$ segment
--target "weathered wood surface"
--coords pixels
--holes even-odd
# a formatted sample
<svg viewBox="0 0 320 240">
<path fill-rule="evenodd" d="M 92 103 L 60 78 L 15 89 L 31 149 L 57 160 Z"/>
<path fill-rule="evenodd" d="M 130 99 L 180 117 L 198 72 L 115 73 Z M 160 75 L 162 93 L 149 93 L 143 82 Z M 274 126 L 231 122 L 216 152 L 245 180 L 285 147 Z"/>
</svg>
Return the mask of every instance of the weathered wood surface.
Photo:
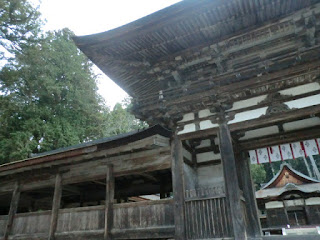
<svg viewBox="0 0 320 240">
<path fill-rule="evenodd" d="M 237 172 L 239 173 L 243 188 L 243 194 L 245 201 L 246 202 L 243 202 L 246 215 L 248 234 L 252 237 L 262 236 L 260 235 L 262 234 L 260 220 L 258 216 L 258 209 L 256 200 L 255 195 L 255 188 L 254 188 L 251 176 L 249 159 L 247 158 L 245 153 L 243 152 L 238 154 L 237 155 L 238 159 L 237 160 L 240 164 L 236 165 L 238 166 Z"/>
<path fill-rule="evenodd" d="M 68 232 L 82 231 L 103 230 L 104 228 L 104 223 L 105 219 L 104 214 L 104 206 L 96 206 L 92 207 L 88 207 L 68 209 L 63 209 L 59 211 L 58 223 L 57 228 L 57 233 Z"/>
<path fill-rule="evenodd" d="M 16 214 L 15 218 L 14 219 L 12 230 L 10 235 L 27 235 L 40 234 L 42 233 L 48 235 L 50 226 L 51 212 L 52 211 L 45 211 L 41 212 L 27 213 Z"/>
<path fill-rule="evenodd" d="M 230 211 L 226 201 L 225 194 L 225 190 L 223 186 L 216 185 L 218 186 L 210 187 L 193 189 L 185 191 L 185 201 L 186 227 L 187 239 L 209 239 L 216 238 L 229 237 L 233 236 L 232 227 L 232 223 L 230 219 Z"/>
<path fill-rule="evenodd" d="M 219 139 L 221 158 L 222 158 L 224 174 L 226 190 L 226 197 L 230 208 L 231 220 L 232 218 L 233 233 L 236 240 L 246 239 L 246 233 L 245 222 L 243 214 L 242 215 L 241 198 L 239 184 L 236 167 L 230 131 L 225 118 L 224 113 L 221 114 L 219 121 Z"/>
<path fill-rule="evenodd" d="M 35 158 L 21 161 L 14 164 L 9 164 L 1 166 L 0 172 L 0 176 L 5 176 L 11 174 L 16 173 L 48 167 L 86 161 L 94 158 L 96 159 L 107 156 L 118 156 L 119 153 L 124 154 L 134 151 L 141 150 L 155 149 L 161 147 L 169 147 L 169 139 L 158 134 L 123 145 L 117 145 L 112 147 L 108 149 L 103 148 L 98 150 L 96 146 L 92 146 L 88 148 L 80 149 L 76 149 L 70 152 L 68 151 L 50 155 L 37 157 Z M 30 162 L 37 163 L 32 165 L 31 166 Z"/>
<path fill-rule="evenodd" d="M 142 230 L 146 228 L 167 227 L 174 227 L 174 225 L 173 199 L 164 199 L 164 200 L 152 201 L 118 204 L 114 204 L 114 231 L 135 230 Z"/>
<path fill-rule="evenodd" d="M 53 240 L 54 239 L 54 235 L 56 231 L 59 212 L 62 194 L 62 180 L 61 175 L 59 172 L 56 176 L 55 186 L 54 193 L 52 208 L 51 220 L 50 221 L 49 240 Z"/>
<path fill-rule="evenodd" d="M 105 166 L 109 164 L 114 164 L 114 176 L 121 176 L 130 174 L 141 173 L 148 171 L 155 171 L 170 168 L 171 164 L 170 147 L 162 147 L 164 148 L 154 149 L 133 153 L 128 153 L 124 155 L 109 157 L 104 157 L 101 159 L 96 159 L 93 161 L 87 161 L 82 163 L 73 163 L 73 158 L 68 161 L 74 164 L 59 167 L 56 171 L 61 171 L 64 184 L 68 184 L 105 178 Z M 50 187 L 55 184 L 55 176 L 52 174 L 41 171 L 42 172 L 29 174 L 24 182 L 21 183 L 21 190 L 23 191 L 41 188 Z M 2 182 L 0 188 L 0 192 L 8 192 L 13 190 L 14 186 L 14 182 L 10 180 Z M 93 158 L 95 156 L 91 155 L 89 156 Z"/>
<path fill-rule="evenodd" d="M 185 235 L 185 201 L 184 196 L 185 192 L 184 175 L 184 169 L 183 167 L 184 163 L 183 158 L 183 154 L 182 149 L 183 151 L 182 143 L 178 136 L 176 131 L 173 137 L 171 144 L 172 171 L 173 194 L 174 198 L 174 205 L 173 212 L 174 210 L 175 232 L 175 240 L 185 240 L 186 236 Z"/>
<path fill-rule="evenodd" d="M 210 239 L 217 238 L 230 237 L 233 235 L 232 230 L 232 224 L 230 220 L 230 213 L 227 205 L 226 198 L 205 198 L 207 199 L 202 199 L 187 201 L 185 209 L 186 213 L 186 225 L 187 239 Z"/>
<path fill-rule="evenodd" d="M 5 229 L 8 217 L 7 215 L 3 215 L 1 216 L 0 217 L 0 237 L 4 236 Z"/>
<path fill-rule="evenodd" d="M 104 240 L 110 240 L 112 239 L 111 230 L 113 227 L 113 217 L 114 213 L 113 210 L 115 190 L 115 181 L 113 169 L 113 165 L 109 165 L 107 166 L 106 183 L 106 189 L 105 216 L 104 236 Z"/>
<path fill-rule="evenodd" d="M 18 205 L 20 198 L 20 183 L 17 181 L 15 185 L 15 187 L 12 196 L 9 213 L 8 214 L 8 218 L 4 234 L 4 240 L 7 240 L 11 232 L 14 219 L 17 211 Z"/>
</svg>

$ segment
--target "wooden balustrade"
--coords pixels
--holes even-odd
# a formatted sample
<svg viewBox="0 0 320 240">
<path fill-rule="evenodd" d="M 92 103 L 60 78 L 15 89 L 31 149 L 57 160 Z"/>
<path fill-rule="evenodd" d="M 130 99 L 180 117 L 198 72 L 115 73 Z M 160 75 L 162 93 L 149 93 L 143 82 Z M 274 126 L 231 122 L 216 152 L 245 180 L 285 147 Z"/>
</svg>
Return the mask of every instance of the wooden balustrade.
<svg viewBox="0 0 320 240">
<path fill-rule="evenodd" d="M 173 206 L 173 201 L 170 199 L 164 199 L 166 200 L 150 201 L 136 202 L 132 203 L 116 204 L 114 206 L 114 228 L 117 229 L 146 228 L 150 227 L 163 226 L 174 226 Z"/>
<path fill-rule="evenodd" d="M 131 203 L 115 204 L 113 208 L 114 210 L 113 221 L 114 219 L 114 225 L 111 231 L 115 239 L 119 238 L 123 235 L 128 234 L 133 234 L 136 236 L 150 237 L 155 236 L 162 236 L 172 237 L 174 233 L 174 226 L 173 203 L 173 199 L 165 199 L 156 201 L 147 201 Z M 103 232 L 105 223 L 105 205 L 101 206 L 83 207 L 79 208 L 61 209 L 59 210 L 56 234 L 59 236 L 77 233 L 86 233 Z M 10 236 L 19 236 L 20 238 L 27 239 L 34 235 L 40 236 L 48 236 L 49 232 L 51 215 L 51 211 L 36 212 L 16 214 L 13 223 L 12 230 Z M 0 236 L 4 235 L 4 231 L 7 220 L 7 216 L 0 216 Z"/>
<path fill-rule="evenodd" d="M 134 203 L 116 204 L 114 206 L 114 223 L 112 232 L 116 239 L 117 238 L 129 233 L 133 234 L 137 236 L 145 237 L 147 236 L 151 238 L 153 236 L 163 237 L 164 236 L 172 237 L 174 233 L 174 222 L 173 203 L 173 199 L 164 199 L 166 200 L 150 201 L 138 202 Z"/>
<path fill-rule="evenodd" d="M 186 201 L 185 204 L 186 226 L 187 239 L 208 239 L 229 237 L 233 236 L 232 228 L 232 224 L 230 220 L 230 212 L 225 196 L 225 191 L 223 186 L 214 186 L 216 187 L 194 189 L 185 191 L 185 197 Z"/>
<path fill-rule="evenodd" d="M 100 230 L 104 229 L 104 225 L 105 217 L 104 212 L 105 206 L 82 207 L 80 208 L 63 209 L 59 210 L 58 222 L 57 229 L 57 233 L 68 232 L 84 231 L 93 230 Z"/>
<path fill-rule="evenodd" d="M 23 235 L 42 234 L 48 234 L 50 225 L 48 224 L 50 221 L 51 215 L 51 211 L 42 211 L 40 212 L 24 213 L 16 214 L 14 218 L 13 225 L 11 231 L 9 235 Z"/>
<path fill-rule="evenodd" d="M 7 222 L 8 216 L 6 215 L 2 215 L 4 216 L 0 216 L 0 240 L 4 235 L 4 234 Z"/>
</svg>

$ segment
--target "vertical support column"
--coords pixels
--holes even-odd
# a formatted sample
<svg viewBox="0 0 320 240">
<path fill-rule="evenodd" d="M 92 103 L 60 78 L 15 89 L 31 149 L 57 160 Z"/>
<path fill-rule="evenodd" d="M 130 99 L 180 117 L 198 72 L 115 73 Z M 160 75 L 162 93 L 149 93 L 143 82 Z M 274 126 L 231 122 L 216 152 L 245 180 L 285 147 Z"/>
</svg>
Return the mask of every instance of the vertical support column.
<svg viewBox="0 0 320 240">
<path fill-rule="evenodd" d="M 185 227 L 185 209 L 184 204 L 185 206 L 184 195 L 184 175 L 183 164 L 182 143 L 177 134 L 176 130 L 171 143 L 172 168 L 172 179 L 173 187 L 174 207 L 175 229 L 175 240 L 186 240 Z"/>
<path fill-rule="evenodd" d="M 230 132 L 224 113 L 221 113 L 219 120 L 219 137 L 221 157 L 223 164 L 227 201 L 229 204 L 230 209 L 235 240 L 242 240 L 246 239 L 246 230 L 244 218 L 242 211 L 241 204 L 241 198 L 235 160 L 232 143 Z"/>
<path fill-rule="evenodd" d="M 8 238 L 12 228 L 14 217 L 16 213 L 20 197 L 20 186 L 19 182 L 16 182 L 15 187 L 13 192 L 10 206 L 10 210 L 9 211 L 7 223 L 4 235 L 4 240 L 8 240 Z"/>
<path fill-rule="evenodd" d="M 248 227 L 250 230 L 250 235 L 253 237 L 259 237 L 262 235 L 261 226 L 260 220 L 258 216 L 258 211 L 257 202 L 255 196 L 255 190 L 252 179 L 251 174 L 250 167 L 249 158 L 247 157 L 245 152 L 240 152 L 238 155 L 239 157 L 238 161 L 240 162 L 238 170 L 242 182 L 244 198 L 245 198 L 246 209 L 248 218 Z"/>
<path fill-rule="evenodd" d="M 54 193 L 52 209 L 51 216 L 51 221 L 50 225 L 49 236 L 48 240 L 54 240 L 55 238 L 55 233 L 57 228 L 58 218 L 59 211 L 60 207 L 62 192 L 62 178 L 60 173 L 59 172 L 56 176 Z"/>
<path fill-rule="evenodd" d="M 107 166 L 106 183 L 106 192 L 105 211 L 105 224 L 104 239 L 106 240 L 110 240 L 112 239 L 111 230 L 113 226 L 113 206 L 115 191 L 115 183 L 113 169 L 113 165 L 109 165 Z"/>
</svg>

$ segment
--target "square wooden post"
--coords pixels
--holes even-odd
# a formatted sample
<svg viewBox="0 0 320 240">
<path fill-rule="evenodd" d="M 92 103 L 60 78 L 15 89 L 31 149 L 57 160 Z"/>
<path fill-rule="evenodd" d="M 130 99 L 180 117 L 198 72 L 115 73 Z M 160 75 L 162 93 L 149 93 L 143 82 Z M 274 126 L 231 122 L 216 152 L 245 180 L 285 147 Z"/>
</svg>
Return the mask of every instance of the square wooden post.
<svg viewBox="0 0 320 240">
<path fill-rule="evenodd" d="M 20 186 L 19 182 L 16 182 L 12 196 L 9 213 L 8 214 L 7 224 L 5 229 L 4 236 L 3 240 L 8 240 L 12 227 L 14 219 L 15 214 L 16 214 L 20 197 Z"/>
<path fill-rule="evenodd" d="M 241 198 L 235 160 L 234 154 L 230 132 L 224 113 L 220 113 L 218 121 L 219 125 L 219 140 L 221 157 L 223 164 L 224 175 L 227 201 L 229 204 L 230 209 L 235 240 L 242 240 L 246 239 L 246 229 L 245 222 L 241 205 Z"/>
<path fill-rule="evenodd" d="M 107 240 L 111 240 L 112 238 L 111 232 L 113 225 L 113 206 L 115 191 L 115 182 L 113 170 L 113 165 L 108 165 L 107 167 L 106 180 L 106 191 L 105 210 L 105 224 L 104 239 Z"/>
<path fill-rule="evenodd" d="M 51 220 L 49 234 L 48 240 L 54 240 L 55 238 L 55 233 L 57 228 L 58 218 L 59 211 L 60 207 L 62 192 L 62 178 L 60 173 L 59 172 L 56 176 L 54 193 L 52 209 L 51 216 Z"/>
<path fill-rule="evenodd" d="M 172 179 L 173 187 L 174 207 L 175 229 L 175 240 L 186 240 L 185 227 L 185 215 L 184 180 L 183 158 L 182 151 L 182 143 L 177 134 L 176 130 L 171 143 L 172 168 Z"/>
<path fill-rule="evenodd" d="M 245 152 L 239 152 L 237 156 L 238 157 L 237 161 L 239 161 L 239 165 L 238 171 L 242 182 L 244 198 L 245 198 L 246 209 L 248 220 L 248 230 L 250 230 L 250 236 L 253 237 L 260 237 L 262 236 L 261 225 L 260 220 L 258 216 L 258 211 L 257 202 L 255 196 L 255 190 L 252 179 L 251 174 L 250 167 L 249 158 L 247 157 Z"/>
</svg>

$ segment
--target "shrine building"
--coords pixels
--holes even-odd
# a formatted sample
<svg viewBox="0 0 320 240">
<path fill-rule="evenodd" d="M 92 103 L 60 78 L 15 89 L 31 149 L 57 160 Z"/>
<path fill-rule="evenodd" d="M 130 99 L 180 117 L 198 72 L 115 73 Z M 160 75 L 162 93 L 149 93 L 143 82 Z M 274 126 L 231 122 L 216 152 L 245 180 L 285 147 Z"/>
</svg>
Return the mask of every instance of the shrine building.
<svg viewBox="0 0 320 240">
<path fill-rule="evenodd" d="M 106 32 L 74 38 L 75 43 L 82 52 L 108 76 L 132 97 L 134 115 L 154 127 L 129 134 L 56 151 L 27 160 L 0 166 L 0 196 L 5 196 L 7 200 L 0 202 L 0 235 L 5 239 L 167 239 L 186 240 L 233 239 L 237 240 L 254 239 L 319 239 L 319 235 L 281 236 L 264 236 L 261 228 L 254 188 L 251 179 L 249 151 L 287 143 L 320 138 L 320 0 L 185 0 L 123 26 Z M 159 196 L 154 200 L 136 202 L 137 198 L 146 195 Z"/>
</svg>

